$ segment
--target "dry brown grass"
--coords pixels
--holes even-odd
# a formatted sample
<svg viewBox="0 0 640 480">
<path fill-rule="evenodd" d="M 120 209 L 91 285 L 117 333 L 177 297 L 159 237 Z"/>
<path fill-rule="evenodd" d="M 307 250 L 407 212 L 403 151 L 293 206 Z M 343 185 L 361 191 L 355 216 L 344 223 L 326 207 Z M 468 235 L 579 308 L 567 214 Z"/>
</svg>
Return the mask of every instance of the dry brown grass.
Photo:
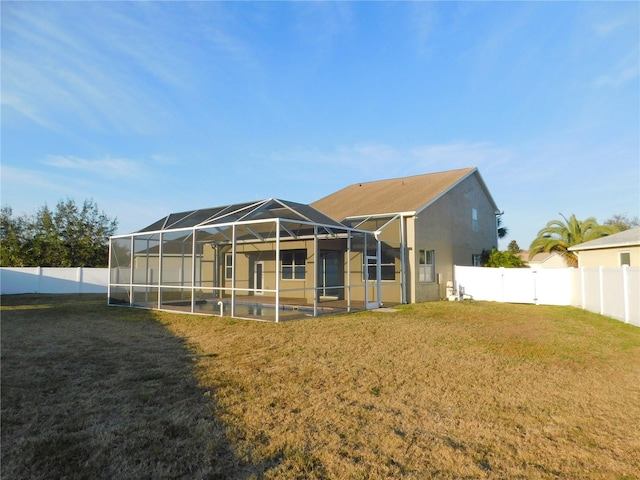
<svg viewBox="0 0 640 480">
<path fill-rule="evenodd" d="M 274 478 L 640 478 L 640 329 L 573 308 L 465 302 L 404 306 L 395 314 L 368 313 L 275 324 L 105 307 L 95 303 L 26 307 L 2 307 L 2 478 L 47 478 L 46 472 L 56 468 L 74 478 L 104 477 L 137 478 Z"/>
<path fill-rule="evenodd" d="M 124 308 L 108 309 L 103 296 L 12 296 L 2 298 L 2 375 L 1 379 L 2 439 L 1 479 L 7 479 L 194 478 L 226 478 L 226 471 L 244 472 L 244 467 L 233 454 L 226 438 L 224 426 L 216 419 L 211 399 L 204 397 L 193 375 L 194 358 L 183 340 L 174 336 L 155 320 L 152 312 Z"/>
</svg>

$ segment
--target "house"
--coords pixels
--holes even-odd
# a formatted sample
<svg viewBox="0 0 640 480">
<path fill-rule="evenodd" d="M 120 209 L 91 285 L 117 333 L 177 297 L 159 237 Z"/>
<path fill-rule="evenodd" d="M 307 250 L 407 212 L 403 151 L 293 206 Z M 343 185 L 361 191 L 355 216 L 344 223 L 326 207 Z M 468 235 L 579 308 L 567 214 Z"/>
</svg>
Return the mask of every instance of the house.
<svg viewBox="0 0 640 480">
<path fill-rule="evenodd" d="M 377 307 L 377 282 L 368 275 L 376 272 L 377 258 L 367 253 L 376 250 L 377 242 L 373 233 L 351 228 L 337 222 L 307 205 L 273 198 L 258 201 L 170 214 L 133 234 L 115 236 L 110 239 L 110 277 L 108 291 L 109 304 L 207 314 L 216 314 L 273 321 L 332 313 L 357 311 Z"/>
<path fill-rule="evenodd" d="M 310 205 L 272 198 L 258 201 L 173 213 L 132 234 L 115 236 L 110 239 L 110 259 L 109 304 L 276 321 L 375 308 L 381 305 L 437 300 L 444 297 L 446 281 L 453 280 L 453 265 L 471 265 L 478 262 L 482 252 L 497 245 L 496 216 L 499 212 L 477 168 L 459 170 L 351 185 Z"/>
<path fill-rule="evenodd" d="M 453 281 L 453 265 L 480 265 L 481 254 L 497 246 L 497 216 L 500 212 L 476 167 L 385 180 L 353 184 L 315 202 L 311 206 L 345 225 L 374 232 L 380 241 L 382 270 L 382 289 L 381 298 L 384 303 L 412 303 L 444 299 L 446 282 Z"/>
<path fill-rule="evenodd" d="M 519 258 L 526 262 L 531 268 L 567 268 L 568 266 L 565 258 L 561 255 L 555 252 L 544 252 L 536 254 L 530 259 L 529 256 L 529 250 L 523 251 L 517 254 Z"/>
<path fill-rule="evenodd" d="M 624 265 L 635 266 L 640 266 L 640 226 L 600 238 L 571 247 L 568 249 L 578 255 L 578 267 L 616 267 Z"/>
</svg>

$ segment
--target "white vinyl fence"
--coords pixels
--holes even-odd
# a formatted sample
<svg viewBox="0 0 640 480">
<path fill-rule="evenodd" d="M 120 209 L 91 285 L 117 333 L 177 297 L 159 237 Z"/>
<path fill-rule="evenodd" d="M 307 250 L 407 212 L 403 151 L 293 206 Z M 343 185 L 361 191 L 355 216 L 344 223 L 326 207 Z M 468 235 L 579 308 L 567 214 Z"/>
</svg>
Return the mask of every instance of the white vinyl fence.
<svg viewBox="0 0 640 480">
<path fill-rule="evenodd" d="M 74 293 L 107 293 L 109 273 L 108 268 L 60 268 L 38 267 L 10 268 L 4 266 L 0 271 L 0 289 L 2 294 L 46 293 L 51 294 Z"/>
<path fill-rule="evenodd" d="M 495 268 L 455 266 L 454 273 L 456 293 L 462 298 L 512 303 L 526 303 L 550 305 L 572 305 L 635 325 L 640 327 L 640 267 L 556 268 L 558 269 Z"/>
</svg>

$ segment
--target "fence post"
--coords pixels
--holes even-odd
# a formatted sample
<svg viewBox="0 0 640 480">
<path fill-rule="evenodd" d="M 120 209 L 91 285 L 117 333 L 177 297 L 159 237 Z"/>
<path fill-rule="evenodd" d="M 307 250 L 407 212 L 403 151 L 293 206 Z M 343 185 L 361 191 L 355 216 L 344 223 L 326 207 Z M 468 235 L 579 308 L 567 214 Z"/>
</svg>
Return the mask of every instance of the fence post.
<svg viewBox="0 0 640 480">
<path fill-rule="evenodd" d="M 77 270 L 77 279 L 78 293 L 82 293 L 83 274 L 83 270 L 82 267 L 78 267 Z"/>
<path fill-rule="evenodd" d="M 586 299 L 585 290 L 586 290 L 585 283 L 585 267 L 580 267 L 580 278 L 581 286 L 580 284 L 581 303 L 581 307 L 584 311 L 586 308 L 586 302 L 585 297 Z"/>
<path fill-rule="evenodd" d="M 34 293 L 40 293 L 42 286 L 42 280 L 43 272 L 43 268 L 39 266 L 38 268 L 37 266 L 37 275 L 36 292 Z"/>
<path fill-rule="evenodd" d="M 599 291 L 600 315 L 604 315 L 604 286 L 603 271 L 604 267 L 600 266 L 598 270 L 599 274 Z"/>
<path fill-rule="evenodd" d="M 624 305 L 624 322 L 629 324 L 630 318 L 630 312 L 629 299 L 630 291 L 629 293 L 628 275 L 628 271 L 629 265 L 623 265 L 622 268 L 623 283 Z"/>
</svg>

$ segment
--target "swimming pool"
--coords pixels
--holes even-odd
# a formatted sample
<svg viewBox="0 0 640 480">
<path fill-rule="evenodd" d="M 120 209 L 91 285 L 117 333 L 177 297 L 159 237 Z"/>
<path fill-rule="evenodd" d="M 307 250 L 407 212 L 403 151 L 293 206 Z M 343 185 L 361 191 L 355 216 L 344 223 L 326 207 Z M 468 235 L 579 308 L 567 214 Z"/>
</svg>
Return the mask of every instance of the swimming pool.
<svg viewBox="0 0 640 480">
<path fill-rule="evenodd" d="M 276 309 L 274 304 L 255 302 L 238 301 L 235 305 L 234 316 L 240 318 L 257 318 L 276 321 Z M 282 304 L 278 306 L 279 314 L 279 319 L 289 319 L 311 317 L 313 316 L 314 310 L 312 306 Z M 220 306 L 218 301 L 213 300 L 203 303 L 199 303 L 196 307 L 199 313 L 207 313 L 220 314 Z M 231 302 L 225 299 L 222 303 L 224 316 L 231 316 Z M 318 315 L 334 313 L 336 309 L 324 307 L 317 307 Z"/>
</svg>

